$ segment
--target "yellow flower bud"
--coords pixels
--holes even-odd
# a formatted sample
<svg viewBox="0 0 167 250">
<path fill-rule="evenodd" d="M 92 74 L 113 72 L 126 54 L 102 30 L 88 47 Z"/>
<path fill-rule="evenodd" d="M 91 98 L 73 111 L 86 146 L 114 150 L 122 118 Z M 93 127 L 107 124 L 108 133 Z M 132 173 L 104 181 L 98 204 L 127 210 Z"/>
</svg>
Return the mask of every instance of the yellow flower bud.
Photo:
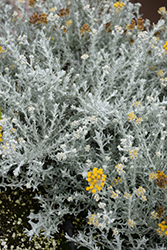
<svg viewBox="0 0 167 250">
<path fill-rule="evenodd" d="M 100 185 L 99 187 L 98 185 L 97 190 L 100 191 L 101 189 Z"/>
<path fill-rule="evenodd" d="M 96 193 L 96 190 L 94 189 L 93 188 L 92 193 Z"/>
<path fill-rule="evenodd" d="M 87 175 L 87 177 L 91 177 L 91 172 L 88 172 Z"/>
<path fill-rule="evenodd" d="M 101 182 L 100 186 L 103 187 L 104 186 L 104 182 Z"/>
<path fill-rule="evenodd" d="M 91 178 L 87 178 L 87 181 L 90 182 L 91 182 Z"/>
</svg>

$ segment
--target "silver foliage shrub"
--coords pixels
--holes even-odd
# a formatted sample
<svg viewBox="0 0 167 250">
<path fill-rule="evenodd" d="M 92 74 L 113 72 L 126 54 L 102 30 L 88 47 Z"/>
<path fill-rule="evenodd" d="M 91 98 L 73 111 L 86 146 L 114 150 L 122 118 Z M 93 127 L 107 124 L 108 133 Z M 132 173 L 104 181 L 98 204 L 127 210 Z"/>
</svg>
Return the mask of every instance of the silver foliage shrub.
<svg viewBox="0 0 167 250">
<path fill-rule="evenodd" d="M 30 20 L 30 16 L 24 10 L 24 1 L 17 1 L 18 12 L 13 12 L 10 6 L 0 3 L 0 21 L 1 25 L 0 34 L 0 104 L 2 116 L 0 123 L 2 135 L 0 145 L 0 188 L 12 187 L 29 188 L 33 191 L 42 188 L 46 191 L 41 195 L 36 197 L 42 207 L 38 214 L 30 213 L 29 219 L 32 229 L 26 231 L 29 236 L 38 235 L 41 230 L 45 229 L 44 234 L 48 237 L 53 236 L 67 215 L 82 217 L 84 221 L 79 230 L 72 239 L 78 247 L 83 246 L 89 249 L 163 249 L 167 243 L 167 233 L 165 217 L 167 213 L 166 173 L 167 161 L 167 75 L 166 71 L 167 63 L 167 57 L 165 44 L 167 35 L 167 13 L 164 8 L 160 10 L 162 17 L 157 24 L 151 26 L 149 20 L 145 20 L 142 29 L 137 23 L 140 19 L 139 13 L 140 3 L 133 4 L 126 0 L 122 2 L 111 1 L 85 0 L 58 1 L 50 0 L 45 2 L 38 0 L 30 8 L 31 17 L 35 12 L 38 17 Z M 106 177 L 100 191 L 95 188 L 95 182 L 87 180 L 88 175 L 93 173 L 94 168 L 101 169 Z M 135 19 L 135 27 L 130 23 Z M 164 207 L 160 214 L 159 207 Z M 93 178 L 98 178 L 96 173 Z M 159 169 L 161 176 L 157 173 Z M 66 234 L 67 239 L 71 238 Z"/>
</svg>

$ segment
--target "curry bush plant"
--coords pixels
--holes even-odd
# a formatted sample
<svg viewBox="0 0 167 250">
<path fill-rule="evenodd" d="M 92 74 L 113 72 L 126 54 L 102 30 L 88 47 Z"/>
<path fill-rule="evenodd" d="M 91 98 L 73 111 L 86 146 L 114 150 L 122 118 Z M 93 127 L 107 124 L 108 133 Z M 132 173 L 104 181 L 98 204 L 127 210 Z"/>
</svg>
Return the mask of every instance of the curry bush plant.
<svg viewBox="0 0 167 250">
<path fill-rule="evenodd" d="M 111 249 L 139 249 L 166 249 L 167 241 L 167 90 L 167 12 L 165 7 L 158 9 L 161 17 L 157 24 L 151 25 L 148 19 L 144 20 L 139 14 L 140 3 L 133 4 L 127 0 L 118 1 L 110 0 L 87 0 L 55 1 L 29 0 L 29 14 L 25 10 L 25 0 L 17 0 L 17 11 L 12 12 L 11 6 L 0 3 L 0 21 L 1 25 L 0 34 L 0 104 L 1 110 L 0 119 L 0 188 L 27 188 L 33 191 L 42 188 L 46 191 L 35 197 L 40 206 L 39 213 L 29 213 L 29 222 L 32 228 L 25 230 L 30 239 L 41 232 L 47 237 L 51 237 L 59 231 L 59 227 L 69 216 L 71 221 L 75 217 L 82 218 L 83 222 L 79 229 L 72 238 L 66 234 L 67 239 L 74 241 L 77 247 L 85 247 L 90 250 Z"/>
</svg>

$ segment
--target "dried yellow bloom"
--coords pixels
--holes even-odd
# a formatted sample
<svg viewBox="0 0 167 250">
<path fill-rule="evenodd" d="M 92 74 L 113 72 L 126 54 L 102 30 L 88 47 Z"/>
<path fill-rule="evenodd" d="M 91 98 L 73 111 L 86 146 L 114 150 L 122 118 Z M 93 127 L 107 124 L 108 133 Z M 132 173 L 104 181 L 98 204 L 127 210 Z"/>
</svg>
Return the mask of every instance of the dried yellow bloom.
<svg viewBox="0 0 167 250">
<path fill-rule="evenodd" d="M 167 13 L 166 8 L 167 7 L 160 7 L 158 11 L 159 14 L 163 14 Z"/>
<path fill-rule="evenodd" d="M 29 6 L 33 6 L 37 1 L 35 0 L 29 0 Z"/>
<path fill-rule="evenodd" d="M 166 188 L 167 184 L 167 174 L 166 176 L 162 170 L 161 173 L 158 169 L 157 174 L 156 184 L 161 188 Z"/>
<path fill-rule="evenodd" d="M 69 27 L 73 22 L 74 21 L 68 20 L 66 22 L 66 26 Z"/>
<path fill-rule="evenodd" d="M 157 71 L 157 75 L 163 77 L 164 73 L 162 70 L 158 70 L 160 71 Z"/>
</svg>

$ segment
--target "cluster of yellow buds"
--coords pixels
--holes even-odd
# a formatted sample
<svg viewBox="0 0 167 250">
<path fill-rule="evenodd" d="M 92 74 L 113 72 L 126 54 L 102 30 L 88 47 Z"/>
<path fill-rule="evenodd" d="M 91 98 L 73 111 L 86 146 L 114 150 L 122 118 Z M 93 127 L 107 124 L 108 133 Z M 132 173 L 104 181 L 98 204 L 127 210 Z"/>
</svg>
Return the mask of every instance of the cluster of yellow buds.
<svg viewBox="0 0 167 250">
<path fill-rule="evenodd" d="M 92 214 L 89 218 L 88 216 L 89 221 L 88 224 L 91 225 L 91 224 L 95 226 L 95 228 L 98 224 L 98 220 L 96 218 L 96 214 Z"/>
<path fill-rule="evenodd" d="M 167 12 L 166 7 L 160 7 L 158 11 L 159 14 L 164 15 L 162 14 L 167 14 Z"/>
<path fill-rule="evenodd" d="M 116 8 L 115 11 L 116 12 L 120 12 L 121 8 L 125 6 L 126 5 L 122 2 L 118 3 L 120 2 L 118 1 L 112 5 L 114 6 L 112 7 Z"/>
<path fill-rule="evenodd" d="M 124 166 L 120 163 L 121 164 L 117 164 L 115 168 L 116 168 L 116 169 L 119 174 L 120 175 L 126 172 L 123 170 Z"/>
<path fill-rule="evenodd" d="M 130 158 L 134 159 L 134 158 L 138 156 L 138 149 L 136 148 L 137 149 L 133 149 L 129 150 Z"/>
<path fill-rule="evenodd" d="M 135 116 L 134 112 L 130 112 L 128 115 L 129 118 L 128 119 L 129 121 L 137 119 L 136 118 L 136 114 Z"/>
<path fill-rule="evenodd" d="M 92 171 L 91 173 L 91 171 L 87 173 L 87 178 L 88 176 L 87 180 L 89 184 L 90 185 L 86 187 L 87 192 L 88 191 L 90 191 L 94 194 L 97 192 L 95 191 L 100 191 L 104 185 L 106 177 L 107 176 L 103 174 L 103 169 L 99 168 L 98 170 L 95 166 Z"/>
<path fill-rule="evenodd" d="M 113 178 L 113 181 L 111 183 L 113 186 L 119 183 L 122 183 L 122 177 L 116 177 L 118 178 Z M 122 171 L 118 168 L 117 172 L 120 171 Z M 119 164 L 118 163 L 118 165 L 119 165 Z M 123 168 L 122 167 L 122 169 L 123 169 Z M 118 183 L 118 181 L 119 181 L 119 182 Z M 110 185 L 110 187 L 111 187 L 111 186 Z"/>
<path fill-rule="evenodd" d="M 149 177 L 149 181 L 153 181 L 153 180 L 157 179 L 157 173 L 151 172 L 153 173 L 150 173 Z"/>
<path fill-rule="evenodd" d="M 2 139 L 2 131 L 1 133 L 2 129 L 0 126 L 0 142 L 4 141 Z"/>
<path fill-rule="evenodd" d="M 147 199 L 145 195 L 143 195 L 147 192 L 146 191 L 141 185 L 135 192 L 135 193 L 138 197 L 141 196 L 141 198 L 139 198 L 143 201 L 147 201 Z"/>
<path fill-rule="evenodd" d="M 128 118 L 129 121 L 135 120 L 136 123 L 141 123 L 142 120 L 144 119 L 141 117 L 140 118 L 137 118 L 137 116 L 134 114 L 134 112 L 130 112 L 128 115 L 129 118 Z M 136 120 L 135 119 L 136 119 Z"/>
<path fill-rule="evenodd" d="M 141 186 L 135 191 L 135 193 L 137 196 L 142 195 L 147 191 Z"/>
<path fill-rule="evenodd" d="M 142 123 L 140 122 L 144 119 L 141 117 L 139 118 L 137 118 L 135 122 L 138 123 Z"/>
<path fill-rule="evenodd" d="M 130 228 L 133 228 L 136 224 L 133 219 L 129 219 L 127 223 Z"/>
<path fill-rule="evenodd" d="M 164 49 L 167 50 L 167 40 L 163 46 Z"/>
<path fill-rule="evenodd" d="M 155 212 L 155 210 L 151 212 L 151 218 L 154 219 L 158 219 L 159 217 L 157 212 Z"/>
<path fill-rule="evenodd" d="M 165 222 L 166 221 L 162 221 L 162 222 L 158 224 L 159 229 L 158 227 L 157 231 L 160 235 L 162 238 L 163 235 L 167 236 L 167 226 Z"/>
<path fill-rule="evenodd" d="M 132 106 L 135 106 L 133 105 L 141 107 L 141 102 L 139 101 L 137 101 L 133 103 L 132 102 Z"/>
<path fill-rule="evenodd" d="M 132 195 L 126 192 L 124 192 L 124 198 L 129 199 L 131 196 Z"/>
<path fill-rule="evenodd" d="M 97 118 L 93 115 L 91 118 L 89 115 L 88 120 L 89 122 L 93 124 L 97 124 L 98 118 Z"/>
<path fill-rule="evenodd" d="M 116 199 L 121 192 L 118 190 L 115 191 L 117 192 L 112 191 L 111 194 L 111 198 L 112 198 Z"/>
<path fill-rule="evenodd" d="M 157 71 L 158 78 L 159 77 L 163 77 L 164 73 L 162 70 L 161 70 Z"/>
</svg>

